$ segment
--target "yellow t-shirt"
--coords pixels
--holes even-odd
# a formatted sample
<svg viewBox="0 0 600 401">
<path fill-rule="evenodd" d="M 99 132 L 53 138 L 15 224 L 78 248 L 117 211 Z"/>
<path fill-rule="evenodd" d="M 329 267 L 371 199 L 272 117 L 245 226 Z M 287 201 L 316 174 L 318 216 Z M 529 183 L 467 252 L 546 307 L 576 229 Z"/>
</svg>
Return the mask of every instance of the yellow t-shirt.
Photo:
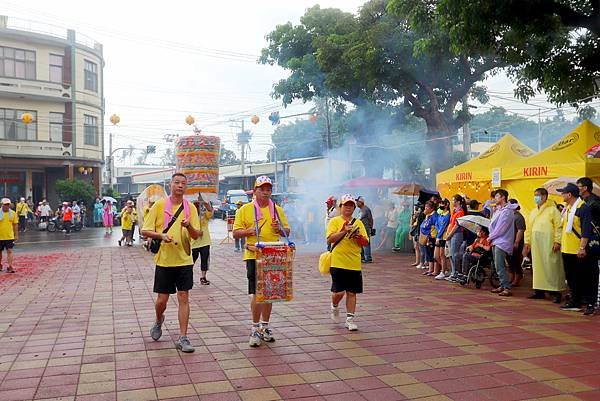
<svg viewBox="0 0 600 401">
<path fill-rule="evenodd" d="M 579 216 L 575 215 L 573 221 L 572 232 L 570 233 L 566 232 L 567 226 L 568 216 L 571 210 L 571 206 L 567 206 L 565 213 L 562 227 L 561 252 L 567 254 L 576 254 L 579 252 L 580 244 L 580 238 L 577 237 L 573 231 L 577 231 L 581 235 L 582 232 L 581 223 Z M 582 200 L 578 206 L 578 209 L 585 204 Z"/>
<path fill-rule="evenodd" d="M 155 256 L 156 266 L 166 267 L 191 266 L 194 264 L 191 253 L 187 253 L 183 245 L 183 241 L 189 241 L 191 245 L 191 238 L 186 228 L 181 227 L 181 222 L 185 217 L 185 212 L 183 209 L 176 221 L 171 227 L 167 233 L 174 240 L 169 243 L 162 242 L 159 251 Z M 155 203 L 149 212 L 143 226 L 142 230 L 153 231 L 162 234 L 164 221 L 164 211 L 166 200 L 162 199 Z M 194 205 L 185 199 L 184 201 L 189 203 L 190 214 L 189 218 L 191 226 L 196 227 L 200 225 L 197 211 Z M 173 205 L 172 210 L 173 216 L 181 205 Z"/>
<path fill-rule="evenodd" d="M 213 212 L 205 211 L 199 218 L 200 223 L 199 227 L 195 227 L 198 229 L 199 228 L 202 234 L 198 239 L 192 240 L 192 249 L 203 247 L 211 244 L 211 239 L 209 229 L 209 222 L 213 215 Z"/>
<path fill-rule="evenodd" d="M 134 209 L 132 212 L 128 212 L 124 211 L 123 212 L 121 216 L 121 223 L 122 229 L 127 230 L 132 230 L 133 226 L 133 220 L 137 218 L 137 214 Z"/>
<path fill-rule="evenodd" d="M 361 271 L 361 246 L 357 243 L 355 239 L 351 239 L 346 236 L 335 247 L 332 252 L 332 267 L 343 269 Z M 344 218 L 341 216 L 337 216 L 331 219 L 327 227 L 326 237 L 328 237 L 332 234 L 339 232 L 342 228 L 345 222 Z M 357 219 L 356 220 L 353 225 L 358 226 L 359 232 L 363 237 L 368 238 L 365 228 L 361 220 Z"/>
<path fill-rule="evenodd" d="M 26 216 L 29 210 L 29 206 L 24 202 L 19 202 L 16 207 L 16 211 L 19 216 Z"/>
<path fill-rule="evenodd" d="M 7 212 L 0 210 L 1 215 L 2 213 L 2 218 L 0 221 L 0 240 L 14 240 L 14 236 L 13 225 L 18 225 L 18 216 L 16 212 L 11 210 Z"/>
<path fill-rule="evenodd" d="M 271 225 L 272 219 L 268 206 L 261 208 L 262 216 L 258 223 L 260 240 L 262 242 L 276 242 L 280 240 L 279 233 L 274 230 Z M 255 217 L 254 202 L 251 202 L 244 205 L 236 212 L 233 230 L 255 228 Z M 281 206 L 275 204 L 276 211 L 281 220 L 281 224 L 287 229 L 289 229 L 289 224 Z M 246 249 L 244 252 L 243 260 L 256 259 L 255 252 Z M 256 234 L 246 238 L 246 245 L 255 245 L 257 242 Z"/>
</svg>

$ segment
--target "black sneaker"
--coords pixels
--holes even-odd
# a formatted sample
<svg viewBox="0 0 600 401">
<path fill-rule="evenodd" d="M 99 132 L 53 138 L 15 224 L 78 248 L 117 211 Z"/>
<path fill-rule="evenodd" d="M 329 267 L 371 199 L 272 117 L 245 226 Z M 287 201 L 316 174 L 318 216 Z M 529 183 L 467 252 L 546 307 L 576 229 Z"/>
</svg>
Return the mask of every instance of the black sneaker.
<svg viewBox="0 0 600 401">
<path fill-rule="evenodd" d="M 593 315 L 595 310 L 594 305 L 590 304 L 589 303 L 586 307 L 585 311 L 584 311 L 583 315 L 590 316 L 588 315 Z"/>
<path fill-rule="evenodd" d="M 570 311 L 577 311 L 577 312 L 581 311 L 581 308 L 571 302 L 568 302 L 561 306 L 560 307 L 561 310 Z"/>
</svg>

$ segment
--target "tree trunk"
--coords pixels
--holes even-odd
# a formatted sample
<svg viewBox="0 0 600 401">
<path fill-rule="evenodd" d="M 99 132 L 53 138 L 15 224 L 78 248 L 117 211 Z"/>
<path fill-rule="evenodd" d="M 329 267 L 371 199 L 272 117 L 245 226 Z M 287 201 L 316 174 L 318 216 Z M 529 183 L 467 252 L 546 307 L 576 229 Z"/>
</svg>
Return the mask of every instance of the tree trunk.
<svg viewBox="0 0 600 401">
<path fill-rule="evenodd" d="M 427 151 L 426 154 L 429 161 L 425 168 L 430 168 L 430 174 L 431 180 L 435 185 L 435 175 L 440 172 L 445 170 L 451 167 L 452 153 L 452 144 L 451 137 L 453 134 L 444 122 L 440 113 L 435 113 L 439 115 L 426 119 L 427 130 L 426 137 L 427 141 L 426 146 Z"/>
</svg>

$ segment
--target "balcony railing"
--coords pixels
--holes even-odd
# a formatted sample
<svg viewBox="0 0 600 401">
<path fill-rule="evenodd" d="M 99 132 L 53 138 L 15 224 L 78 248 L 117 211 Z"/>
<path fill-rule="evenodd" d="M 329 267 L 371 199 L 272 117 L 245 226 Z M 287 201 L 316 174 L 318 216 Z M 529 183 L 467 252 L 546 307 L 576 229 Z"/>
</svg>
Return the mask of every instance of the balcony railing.
<svg viewBox="0 0 600 401">
<path fill-rule="evenodd" d="M 0 142 L 0 154 L 7 156 L 13 156 L 28 157 L 26 156 L 42 157 L 46 156 L 53 157 L 63 157 L 72 154 L 72 145 L 70 144 L 65 147 L 61 142 L 37 141 L 18 141 L 1 139 Z"/>
<path fill-rule="evenodd" d="M 56 25 L 42 22 L 28 20 L 15 17 L 0 16 L 0 29 L 3 28 L 50 36 L 67 41 L 69 40 L 70 32 L 74 37 L 76 43 L 95 50 L 101 49 L 101 44 L 90 37 L 79 33 L 76 34 L 75 31 Z"/>
<path fill-rule="evenodd" d="M 33 96 L 47 98 L 54 98 L 55 100 L 70 101 L 72 97 L 71 88 L 72 87 L 58 83 L 45 81 L 29 80 L 17 78 L 0 77 L 0 93 L 15 93 L 26 96 L 28 95 Z"/>
</svg>

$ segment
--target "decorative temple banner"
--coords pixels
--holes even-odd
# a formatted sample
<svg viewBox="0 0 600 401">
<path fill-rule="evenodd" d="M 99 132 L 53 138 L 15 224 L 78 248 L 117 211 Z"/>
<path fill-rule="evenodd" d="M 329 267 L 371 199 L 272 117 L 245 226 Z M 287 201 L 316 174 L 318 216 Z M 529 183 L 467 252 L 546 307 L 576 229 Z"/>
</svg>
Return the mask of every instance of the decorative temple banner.
<svg viewBox="0 0 600 401">
<path fill-rule="evenodd" d="M 264 248 L 257 248 L 256 255 L 256 298 L 257 302 L 271 302 L 290 301 L 293 297 L 293 267 L 294 249 L 283 243 L 264 243 Z"/>
</svg>

